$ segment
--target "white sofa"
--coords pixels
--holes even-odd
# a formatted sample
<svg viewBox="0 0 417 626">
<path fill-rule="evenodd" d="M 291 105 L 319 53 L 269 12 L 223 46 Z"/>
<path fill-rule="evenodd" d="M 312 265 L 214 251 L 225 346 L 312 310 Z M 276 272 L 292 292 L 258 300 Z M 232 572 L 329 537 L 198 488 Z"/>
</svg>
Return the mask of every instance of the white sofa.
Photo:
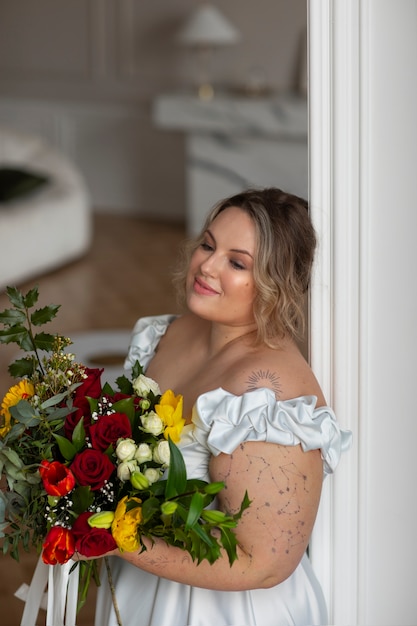
<svg viewBox="0 0 417 626">
<path fill-rule="evenodd" d="M 92 215 L 90 199 L 83 177 L 67 157 L 40 137 L 0 126 L 0 167 L 23 168 L 45 176 L 49 179 L 45 185 L 20 197 L 0 203 L 0 291 L 7 286 L 14 286 L 75 259 L 86 252 L 91 242 L 92 232 Z"/>
</svg>

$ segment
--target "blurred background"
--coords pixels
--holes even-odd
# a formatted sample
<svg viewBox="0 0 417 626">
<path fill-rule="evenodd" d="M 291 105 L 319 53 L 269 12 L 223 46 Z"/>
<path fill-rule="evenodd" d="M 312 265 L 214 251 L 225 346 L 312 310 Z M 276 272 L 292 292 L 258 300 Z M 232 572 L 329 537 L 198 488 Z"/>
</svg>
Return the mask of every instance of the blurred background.
<svg viewBox="0 0 417 626">
<path fill-rule="evenodd" d="M 180 35 L 187 23 L 204 4 L 195 0 L 156 0 L 149 2 L 134 0 L 73 0 L 69 3 L 50 0 L 0 0 L 0 123 L 39 134 L 68 155 L 85 177 L 95 211 L 158 217 L 176 221 L 185 219 L 190 190 L 186 179 L 187 140 L 194 134 L 216 133 L 225 141 L 240 140 L 243 153 L 241 171 L 236 171 L 229 155 L 230 178 L 236 183 L 264 184 L 266 177 L 251 175 L 256 159 L 267 169 L 271 183 L 280 184 L 280 172 L 267 165 L 271 154 L 266 143 L 287 142 L 290 137 L 306 149 L 306 80 L 305 76 L 306 0 L 263 0 L 243 6 L 239 0 L 224 0 L 208 5 L 218 11 L 236 37 L 224 36 L 224 24 L 208 19 L 208 37 L 182 43 Z M 211 107 L 197 99 L 197 86 L 207 76 L 216 88 Z M 261 145 L 260 156 L 256 157 L 256 147 L 246 144 L 249 136 Z M 289 183 L 302 192 L 307 182 L 294 183 L 294 173 Z M 306 176 L 306 160 L 300 158 L 301 175 Z M 175 102 L 163 96 L 182 95 L 184 99 Z M 213 191 L 214 200 L 219 199 L 219 192 Z"/>
</svg>

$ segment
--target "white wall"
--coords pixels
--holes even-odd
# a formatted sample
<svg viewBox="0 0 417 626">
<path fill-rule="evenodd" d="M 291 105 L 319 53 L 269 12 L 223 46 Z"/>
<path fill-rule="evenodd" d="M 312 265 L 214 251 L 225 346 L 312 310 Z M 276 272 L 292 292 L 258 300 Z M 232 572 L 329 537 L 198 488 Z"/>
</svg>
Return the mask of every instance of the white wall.
<svg viewBox="0 0 417 626">
<path fill-rule="evenodd" d="M 148 2 L 129 0 L 73 0 L 66 2 L 51 0 L 0 0 L 0 122 L 41 133 L 72 158 L 86 176 L 95 207 L 104 210 L 183 219 L 185 214 L 184 138 L 182 133 L 156 129 L 152 121 L 151 103 L 158 94 L 190 87 L 194 80 L 194 66 L 190 54 L 175 44 L 175 35 L 183 21 L 196 5 L 195 0 L 155 0 Z M 212 0 L 241 32 L 242 39 L 237 45 L 224 48 L 215 56 L 212 69 L 215 82 L 231 87 L 241 86 L 249 80 L 254 70 L 264 75 L 268 85 L 279 91 L 293 90 L 296 85 L 301 42 L 305 39 L 306 0 L 263 0 L 246 4 L 243 12 L 240 0 Z"/>
<path fill-rule="evenodd" d="M 416 563 L 417 559 L 416 528 L 417 424 L 413 393 L 416 384 L 417 320 L 415 234 L 417 230 L 416 192 L 417 134 L 417 1 L 409 0 L 310 0 L 311 54 L 310 115 L 311 204 L 323 240 L 313 290 L 311 337 L 312 363 L 343 425 L 354 430 L 354 447 L 327 486 L 313 545 L 313 560 L 323 582 L 330 603 L 332 625 L 409 626 L 417 624 Z"/>
</svg>

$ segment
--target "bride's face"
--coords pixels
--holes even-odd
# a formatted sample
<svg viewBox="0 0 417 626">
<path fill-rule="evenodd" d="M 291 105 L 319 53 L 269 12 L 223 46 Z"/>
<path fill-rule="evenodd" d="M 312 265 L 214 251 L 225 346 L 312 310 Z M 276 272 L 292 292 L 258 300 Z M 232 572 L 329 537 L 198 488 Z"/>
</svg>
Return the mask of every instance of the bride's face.
<svg viewBox="0 0 417 626">
<path fill-rule="evenodd" d="M 220 323 L 236 326 L 252 325 L 254 321 L 253 308 L 255 289 L 253 269 L 256 242 L 255 227 L 251 217 L 239 207 L 229 207 L 221 212 L 213 221 L 204 235 L 202 242 L 192 256 L 187 275 L 187 303 L 190 310 L 201 317 Z"/>
</svg>

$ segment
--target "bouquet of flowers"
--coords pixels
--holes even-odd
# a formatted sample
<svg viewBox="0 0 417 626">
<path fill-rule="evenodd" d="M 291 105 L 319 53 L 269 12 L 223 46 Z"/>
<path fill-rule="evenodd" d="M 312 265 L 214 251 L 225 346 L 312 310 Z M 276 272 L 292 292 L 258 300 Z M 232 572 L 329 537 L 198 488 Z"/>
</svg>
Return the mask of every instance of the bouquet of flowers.
<svg viewBox="0 0 417 626">
<path fill-rule="evenodd" d="M 246 494 L 238 514 L 232 515 L 206 508 L 225 485 L 187 478 L 184 461 L 177 445 L 184 423 L 182 415 L 182 397 L 169 390 L 162 394 L 156 382 L 145 376 L 139 363 L 134 364 L 131 381 L 123 375 L 116 380 L 117 390 L 108 384 L 101 385 L 102 370 L 88 368 L 75 361 L 75 356 L 67 351 L 71 339 L 34 330 L 56 317 L 60 305 L 51 305 L 33 310 L 40 296 L 36 287 L 25 294 L 10 286 L 6 291 L 12 307 L 0 313 L 0 343 L 16 343 L 25 354 L 9 366 L 9 373 L 20 381 L 9 389 L 0 405 L 0 477 L 4 486 L 0 493 L 0 536 L 3 541 L 3 551 L 19 561 L 20 549 L 28 550 L 32 544 L 41 552 L 44 563 L 58 566 L 67 563 L 78 553 L 93 560 L 74 562 L 74 568 L 78 566 L 80 580 L 78 609 L 85 603 L 91 577 L 98 581 L 97 558 L 112 550 L 140 551 L 146 549 L 142 539 L 160 537 L 169 544 L 184 549 L 198 562 L 206 559 L 212 564 L 225 549 L 231 565 L 236 558 L 236 539 L 233 530 L 249 502 Z M 112 590 L 116 613 L 117 604 Z"/>
</svg>

